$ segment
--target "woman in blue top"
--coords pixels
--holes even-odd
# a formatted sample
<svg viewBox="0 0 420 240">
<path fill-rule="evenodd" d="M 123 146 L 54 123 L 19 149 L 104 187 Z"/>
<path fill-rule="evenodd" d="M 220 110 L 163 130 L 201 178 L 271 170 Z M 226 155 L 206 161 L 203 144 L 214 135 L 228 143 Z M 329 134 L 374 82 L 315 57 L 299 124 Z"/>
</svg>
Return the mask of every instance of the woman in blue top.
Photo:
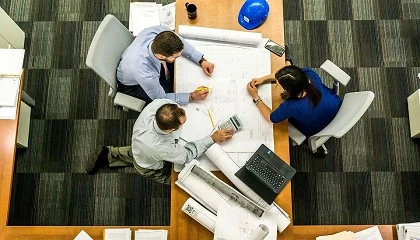
<svg viewBox="0 0 420 240">
<path fill-rule="evenodd" d="M 300 131 L 308 137 L 317 133 L 329 124 L 337 114 L 342 100 L 329 88 L 323 84 L 319 76 L 314 70 L 307 68 L 300 68 L 295 66 L 289 65 L 277 71 L 277 72 L 261 78 L 255 78 L 247 85 L 247 89 L 254 102 L 264 117 L 264 118 L 273 123 L 277 123 L 287 119 Z M 275 81 L 282 87 L 281 97 L 283 101 L 277 109 L 273 111 L 262 101 L 258 94 L 258 90 L 257 86 L 264 83 Z"/>
</svg>

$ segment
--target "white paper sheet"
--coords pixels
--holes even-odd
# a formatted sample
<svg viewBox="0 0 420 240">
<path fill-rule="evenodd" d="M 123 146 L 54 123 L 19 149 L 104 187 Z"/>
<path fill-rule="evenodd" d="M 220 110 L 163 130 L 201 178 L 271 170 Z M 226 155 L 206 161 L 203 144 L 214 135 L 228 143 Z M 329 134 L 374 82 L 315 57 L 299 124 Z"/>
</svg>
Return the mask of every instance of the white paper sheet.
<svg viewBox="0 0 420 240">
<path fill-rule="evenodd" d="M 214 233 L 215 229 L 216 221 L 216 215 L 211 212 L 199 204 L 198 202 L 191 198 L 189 198 L 184 204 L 181 210 L 194 219 L 209 230 L 210 231 Z"/>
<path fill-rule="evenodd" d="M 317 237 L 316 240 L 354 240 L 354 233 L 350 231 L 343 231 L 338 233 L 330 235 L 322 236 Z"/>
<path fill-rule="evenodd" d="M 190 61 L 182 57 L 176 60 L 176 86 L 177 92 L 191 92 L 198 86 L 203 85 L 212 88 L 205 101 L 197 103 L 204 109 L 209 109 L 213 114 L 214 121 L 222 119 L 226 119 L 236 113 L 243 123 L 244 127 L 240 130 L 236 132 L 231 140 L 220 144 L 222 148 L 230 154 L 242 155 L 253 152 L 263 143 L 270 148 L 274 148 L 273 130 L 272 124 L 266 121 L 255 106 L 246 89 L 246 84 L 253 78 L 271 74 L 270 59 L 270 54 L 267 50 L 254 47 L 246 47 L 235 43 L 251 33 L 245 32 L 233 31 L 235 34 L 226 34 L 226 30 L 220 29 L 213 29 L 184 26 L 180 26 L 180 35 L 184 37 L 195 47 L 200 51 L 204 53 L 207 59 L 215 64 L 215 69 L 211 77 L 204 74 L 202 70 Z M 259 87 L 259 94 L 263 100 L 267 105 L 271 106 L 271 85 L 264 85 Z M 213 42 L 207 42 L 207 38 L 213 38 L 221 40 L 232 41 L 225 44 L 217 44 Z M 262 40 L 261 36 L 257 34 L 259 36 L 250 35 L 251 42 L 258 42 Z M 189 37 L 203 38 L 206 40 L 201 39 L 192 41 Z M 194 105 L 190 104 L 186 108 L 194 108 Z M 208 161 L 208 159 L 203 158 L 199 161 Z M 194 131 L 194 129 L 186 129 L 186 131 Z M 248 159 L 242 159 L 242 164 Z M 210 164 L 208 165 L 213 168 L 215 166 Z M 236 40 L 236 35 L 240 36 Z"/>
<path fill-rule="evenodd" d="M 233 207 L 227 204 L 223 204 L 218 206 L 218 211 L 217 215 L 216 228 L 214 236 L 215 240 L 219 239 L 240 240 L 261 240 L 263 239 L 268 240 L 272 240 L 277 239 L 276 222 L 275 216 L 271 213 L 265 213 L 260 219 L 245 209 L 240 207 Z M 266 237 L 264 232 L 259 225 L 261 224 L 265 225 L 268 229 L 268 234 Z"/>
<path fill-rule="evenodd" d="M 22 72 L 22 68 L 23 64 L 25 50 L 23 49 L 0 49 L 0 76 L 20 76 Z"/>
<path fill-rule="evenodd" d="M 210 111 L 206 109 L 201 106 L 191 103 L 191 107 L 185 108 L 187 119 L 186 121 L 180 130 L 180 138 L 186 141 L 193 141 L 199 139 L 205 138 L 205 137 L 209 136 L 213 128 L 212 122 L 210 118 L 211 114 Z"/>
<path fill-rule="evenodd" d="M 76 240 L 93 240 L 84 230 L 80 230 L 82 231 L 73 239 Z"/>
<path fill-rule="evenodd" d="M 164 26 L 172 30 L 175 30 L 175 2 L 162 6 L 162 11 L 160 15 L 160 22 L 161 26 Z"/>
<path fill-rule="evenodd" d="M 355 233 L 355 240 L 383 240 L 383 239 L 380 233 L 378 226 L 374 226 L 372 227 L 371 227 L 361 231 Z"/>
<path fill-rule="evenodd" d="M 105 229 L 104 232 L 104 240 L 131 240 L 131 229 L 129 228 L 119 228 L 117 229 Z"/>
<path fill-rule="evenodd" d="M 396 224 L 397 235 L 399 240 L 404 240 L 409 239 L 411 240 L 409 235 L 407 233 L 408 231 L 412 231 L 420 233 L 420 222 L 416 222 L 412 223 L 404 223 Z"/>
<path fill-rule="evenodd" d="M 18 95 L 20 83 L 20 77 L 1 77 L 0 75 L 0 107 L 11 107 L 16 106 Z"/>
<path fill-rule="evenodd" d="M 133 34 L 135 36 L 145 28 L 153 26 L 160 25 L 160 19 L 159 6 L 154 2 L 131 2 L 130 5 L 129 29 Z"/>
<path fill-rule="evenodd" d="M 162 230 L 143 229 L 139 229 L 135 231 L 135 240 L 165 240 L 167 239 L 168 231 L 166 230 L 160 229 Z"/>
</svg>

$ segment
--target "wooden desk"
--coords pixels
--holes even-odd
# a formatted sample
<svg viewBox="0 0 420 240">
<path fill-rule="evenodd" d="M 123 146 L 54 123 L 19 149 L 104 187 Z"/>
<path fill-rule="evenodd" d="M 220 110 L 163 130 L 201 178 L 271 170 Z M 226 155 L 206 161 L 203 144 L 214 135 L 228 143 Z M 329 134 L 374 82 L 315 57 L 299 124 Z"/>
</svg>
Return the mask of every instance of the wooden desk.
<svg viewBox="0 0 420 240">
<path fill-rule="evenodd" d="M 102 232 L 105 226 L 94 226 L 90 227 L 82 226 L 47 226 L 43 227 L 35 226 L 21 226 L 17 227 L 7 226 L 8 213 L 14 165 L 16 136 L 18 119 L 14 120 L 0 120 L 0 240 L 72 240 L 83 229 L 95 240 L 102 240 Z M 194 0 L 198 7 L 198 18 L 191 22 L 187 19 L 184 7 L 185 1 L 177 1 L 177 24 L 188 24 L 192 25 L 237 30 L 243 30 L 237 23 L 237 15 L 243 0 L 220 0 L 216 1 L 202 0 Z M 172 195 L 171 226 L 127 226 L 134 230 L 139 228 L 158 229 L 169 229 L 169 239 L 173 240 L 200 239 L 213 239 L 213 235 L 206 229 L 182 212 L 180 208 L 188 196 L 181 190 L 173 187 Z M 279 234 L 279 239 L 314 239 L 319 235 L 330 234 L 345 230 L 357 231 L 369 227 L 364 225 L 356 226 L 296 226 L 290 225 L 283 233 Z M 262 32 L 264 36 L 272 39 L 280 44 L 284 43 L 282 0 L 270 0 L 270 14 L 266 22 L 261 27 L 254 31 Z M 284 160 L 289 161 L 289 153 L 287 133 L 287 125 L 284 123 L 275 125 L 275 150 Z M 290 184 L 275 201 L 291 216 L 292 210 L 291 191 Z M 392 239 L 397 239 L 394 226 L 380 226 L 382 236 L 385 240 Z M 271 63 L 273 71 L 284 65 L 284 59 L 272 56 Z M 279 103 L 279 94 L 274 93 L 273 104 Z"/>
<path fill-rule="evenodd" d="M 239 11 L 244 1 L 240 0 L 218 1 L 216 5 L 215 1 L 200 0 L 193 1 L 197 6 L 198 18 L 192 21 L 187 18 L 187 14 L 184 5 L 186 1 L 177 1 L 176 6 L 176 25 L 187 25 L 245 31 L 239 24 L 237 20 Z M 177 178 L 177 173 L 172 173 L 171 204 L 171 234 L 177 239 L 213 239 L 213 234 L 187 215 L 181 211 L 182 206 L 190 196 L 174 184 Z M 282 1 L 270 1 L 270 11 L 269 16 L 264 24 L 252 32 L 263 32 L 263 37 L 271 39 L 281 44 L 284 44 L 283 19 L 283 5 Z M 274 125 L 274 132 L 275 152 L 285 161 L 289 162 L 289 145 L 287 123 L 283 123 Z M 292 212 L 291 187 L 289 183 L 286 187 L 276 199 L 277 203 L 291 216 Z M 284 59 L 271 54 L 271 68 L 273 72 L 284 65 Z M 279 89 L 273 87 L 272 93 L 273 99 L 273 105 L 275 108 L 281 103 Z M 290 232 L 288 228 L 285 232 Z"/>
</svg>

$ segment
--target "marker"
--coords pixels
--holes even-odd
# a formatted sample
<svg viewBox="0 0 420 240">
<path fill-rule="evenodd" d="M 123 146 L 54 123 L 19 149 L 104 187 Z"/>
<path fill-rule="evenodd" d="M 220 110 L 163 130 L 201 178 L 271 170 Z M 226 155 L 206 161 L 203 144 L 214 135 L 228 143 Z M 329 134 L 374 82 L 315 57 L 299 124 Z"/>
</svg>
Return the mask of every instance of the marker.
<svg viewBox="0 0 420 240">
<path fill-rule="evenodd" d="M 212 88 L 204 87 L 197 87 L 195 91 L 201 91 L 210 90 L 208 91 L 212 90 Z"/>
</svg>

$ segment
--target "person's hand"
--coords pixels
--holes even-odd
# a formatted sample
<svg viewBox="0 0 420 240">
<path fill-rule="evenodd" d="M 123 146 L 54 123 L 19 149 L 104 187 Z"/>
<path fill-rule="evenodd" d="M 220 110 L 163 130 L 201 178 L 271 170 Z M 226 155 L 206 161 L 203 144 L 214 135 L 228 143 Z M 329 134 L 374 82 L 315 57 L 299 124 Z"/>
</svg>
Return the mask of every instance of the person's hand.
<svg viewBox="0 0 420 240">
<path fill-rule="evenodd" d="M 256 86 L 260 85 L 264 83 L 263 78 L 254 78 L 250 81 Z"/>
<path fill-rule="evenodd" d="M 214 64 L 210 62 L 209 62 L 206 60 L 205 60 L 201 63 L 201 67 L 205 73 L 210 77 L 213 72 L 214 68 Z"/>
<path fill-rule="evenodd" d="M 208 88 L 205 86 L 199 86 L 195 91 L 190 93 L 190 100 L 194 101 L 201 100 L 205 100 L 209 92 Z"/>
<path fill-rule="evenodd" d="M 228 140 L 232 138 L 233 134 L 233 129 L 229 129 L 225 130 L 218 130 L 211 135 L 211 137 L 215 143 L 223 142 Z"/>
<path fill-rule="evenodd" d="M 258 89 L 255 84 L 252 81 L 248 83 L 247 86 L 247 90 L 250 96 L 255 99 L 256 98 L 258 97 Z"/>
</svg>

